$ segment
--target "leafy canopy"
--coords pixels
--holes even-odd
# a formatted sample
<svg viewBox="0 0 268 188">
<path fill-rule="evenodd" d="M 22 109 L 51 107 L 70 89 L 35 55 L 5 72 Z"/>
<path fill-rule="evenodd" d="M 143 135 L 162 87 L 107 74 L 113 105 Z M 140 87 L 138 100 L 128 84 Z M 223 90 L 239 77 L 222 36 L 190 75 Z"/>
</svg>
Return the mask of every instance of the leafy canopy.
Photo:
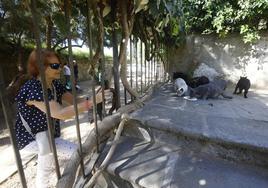
<svg viewBox="0 0 268 188">
<path fill-rule="evenodd" d="M 186 34 L 195 33 L 206 34 L 215 33 L 222 37 L 226 36 L 230 33 L 240 33 L 246 43 L 253 42 L 259 39 L 261 31 L 267 31 L 268 19 L 268 0 L 153 0 L 132 0 L 135 12 L 134 13 L 135 19 L 133 31 L 133 35 L 141 40 L 148 45 L 153 43 L 154 46 L 165 45 L 169 47 L 174 46 L 178 46 L 184 42 Z M 34 41 L 33 36 L 31 19 L 31 15 L 28 10 L 26 1 L 16 0 L 17 1 L 3 0 L 0 3 L 0 37 L 15 43 L 30 43 Z M 48 37 L 48 17 L 51 21 L 52 25 L 51 42 L 53 47 L 61 46 L 65 46 L 67 33 L 66 22 L 64 12 L 64 0 L 55 0 L 49 1 L 39 0 L 38 5 L 39 21 L 41 32 L 42 42 Z M 86 0 L 70 0 L 72 4 L 71 10 L 71 28 L 73 40 L 81 40 L 86 42 L 87 30 L 86 21 L 87 11 Z M 112 24 L 111 17 L 111 5 L 109 0 L 92 0 L 91 3 L 101 2 L 105 3 L 104 14 L 105 45 L 110 45 L 111 31 Z M 96 22 L 93 16 L 92 21 L 93 36 L 97 36 Z M 116 23 L 118 33 L 120 33 L 119 14 Z"/>
<path fill-rule="evenodd" d="M 205 34 L 216 33 L 223 37 L 230 33 L 240 33 L 243 37 L 245 43 L 253 42 L 259 39 L 261 31 L 267 30 L 268 6 L 268 1 L 266 0 L 203 0 L 184 0 L 184 11 L 186 28 L 188 33 L 193 32 L 201 33 Z"/>
</svg>

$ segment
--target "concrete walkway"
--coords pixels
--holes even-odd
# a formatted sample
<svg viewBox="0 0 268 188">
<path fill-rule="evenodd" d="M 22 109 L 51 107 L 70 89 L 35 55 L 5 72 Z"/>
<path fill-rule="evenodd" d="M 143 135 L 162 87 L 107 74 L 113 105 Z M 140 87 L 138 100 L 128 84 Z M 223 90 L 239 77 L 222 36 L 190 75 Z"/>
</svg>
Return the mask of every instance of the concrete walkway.
<svg viewBox="0 0 268 188">
<path fill-rule="evenodd" d="M 234 99 L 213 99 L 205 100 L 189 101 L 175 95 L 171 84 L 166 85 L 161 87 L 159 91 L 155 92 L 153 99 L 147 103 L 144 107 L 133 114 L 133 117 L 138 119 L 150 126 L 160 129 L 164 128 L 170 131 L 203 138 L 213 139 L 220 142 L 231 142 L 235 144 L 253 147 L 263 150 L 263 149 L 268 150 L 268 91 L 250 91 L 247 99 L 237 95 L 233 95 Z"/>
<path fill-rule="evenodd" d="M 268 91 L 250 91 L 247 100 L 240 96 L 234 95 L 232 99 L 217 99 L 190 101 L 184 99 L 176 96 L 174 92 L 171 84 L 166 84 L 154 93 L 152 100 L 148 101 L 143 108 L 133 113 L 132 117 L 141 121 L 144 125 L 153 128 L 152 132 L 155 137 L 155 142 L 141 139 L 134 135 L 133 131 L 125 131 L 125 137 L 122 138 L 106 171 L 129 182 L 134 186 L 149 187 L 168 187 L 193 188 L 197 187 L 220 188 L 245 188 L 268 187 L 268 170 L 248 161 L 247 155 L 242 148 L 249 148 L 255 151 L 260 151 L 258 156 L 266 158 L 264 154 L 268 151 Z M 236 152 L 244 154 L 246 158 L 235 160 L 228 158 L 232 155 L 233 149 L 230 145 L 234 145 L 238 148 Z M 218 150 L 214 150 L 217 145 L 211 145 L 206 142 L 198 140 L 207 140 L 213 143 L 218 143 L 223 144 L 224 151 L 221 155 L 217 155 Z M 231 95 L 231 90 L 226 91 Z M 258 159 L 253 157 L 253 161 Z M 134 126 L 129 126 L 127 129 Z"/>
</svg>

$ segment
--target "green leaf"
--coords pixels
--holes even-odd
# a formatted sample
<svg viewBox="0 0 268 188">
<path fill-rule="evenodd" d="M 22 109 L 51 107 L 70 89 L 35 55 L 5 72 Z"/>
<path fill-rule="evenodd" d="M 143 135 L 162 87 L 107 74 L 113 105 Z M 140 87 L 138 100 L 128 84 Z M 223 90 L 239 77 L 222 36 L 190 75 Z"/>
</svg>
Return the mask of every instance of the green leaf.
<svg viewBox="0 0 268 188">
<path fill-rule="evenodd" d="M 139 11 L 147 9 L 147 5 L 149 1 L 150 0 L 135 0 L 135 13 L 138 13 Z"/>
<path fill-rule="evenodd" d="M 106 4 L 104 9 L 103 12 L 103 17 L 107 16 L 111 11 L 111 7 L 110 6 Z"/>
</svg>

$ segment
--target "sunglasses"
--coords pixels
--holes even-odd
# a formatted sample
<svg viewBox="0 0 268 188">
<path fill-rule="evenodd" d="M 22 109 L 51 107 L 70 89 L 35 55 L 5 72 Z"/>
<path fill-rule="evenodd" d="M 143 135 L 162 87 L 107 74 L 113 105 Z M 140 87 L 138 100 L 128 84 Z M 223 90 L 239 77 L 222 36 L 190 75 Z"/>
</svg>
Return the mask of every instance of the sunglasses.
<svg viewBox="0 0 268 188">
<path fill-rule="evenodd" d="M 61 64 L 57 63 L 52 63 L 54 64 L 49 64 L 51 68 L 51 69 L 55 69 L 56 70 L 60 68 L 61 66 Z"/>
</svg>

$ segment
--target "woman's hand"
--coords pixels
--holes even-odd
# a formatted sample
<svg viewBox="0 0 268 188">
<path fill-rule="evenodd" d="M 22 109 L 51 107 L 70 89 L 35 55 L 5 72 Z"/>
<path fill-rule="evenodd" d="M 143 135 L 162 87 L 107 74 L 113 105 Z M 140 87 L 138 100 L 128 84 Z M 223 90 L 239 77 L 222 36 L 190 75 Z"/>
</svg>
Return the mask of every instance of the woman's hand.
<svg viewBox="0 0 268 188">
<path fill-rule="evenodd" d="M 102 96 L 102 92 L 100 92 L 96 94 L 96 102 L 97 104 L 102 102 L 103 100 Z"/>
<path fill-rule="evenodd" d="M 92 102 L 88 100 L 88 97 L 84 102 L 85 107 L 88 111 L 92 106 Z"/>
<path fill-rule="evenodd" d="M 78 107 L 81 107 L 85 109 L 86 110 L 88 110 L 92 108 L 93 104 L 93 99 L 92 96 L 90 100 L 88 100 L 88 98 L 84 101 L 78 104 Z M 104 100 L 102 98 L 102 93 L 100 92 L 96 94 L 96 104 L 100 103 Z"/>
<path fill-rule="evenodd" d="M 34 105 L 34 101 L 29 100 L 29 101 L 26 102 L 26 104 L 30 106 Z"/>
</svg>

